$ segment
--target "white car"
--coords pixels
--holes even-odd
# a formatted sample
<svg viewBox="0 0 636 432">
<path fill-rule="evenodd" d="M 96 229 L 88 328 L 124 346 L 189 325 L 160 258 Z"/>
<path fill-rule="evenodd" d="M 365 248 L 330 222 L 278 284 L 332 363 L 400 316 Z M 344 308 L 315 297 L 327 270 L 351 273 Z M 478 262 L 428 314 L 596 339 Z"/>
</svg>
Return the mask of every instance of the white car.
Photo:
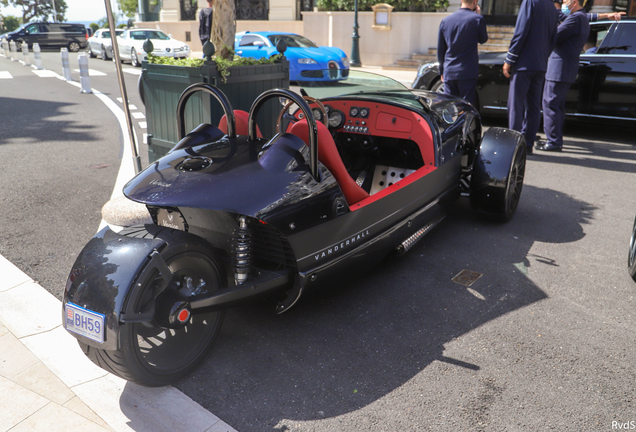
<svg viewBox="0 0 636 432">
<path fill-rule="evenodd" d="M 152 54 L 158 56 L 164 56 L 178 58 L 190 57 L 190 48 L 186 43 L 174 39 L 160 30 L 154 29 L 142 29 L 132 28 L 124 31 L 122 35 L 117 37 L 121 61 L 131 61 L 132 66 L 141 66 L 141 62 L 146 59 L 146 53 L 143 48 L 144 42 L 149 39 L 152 43 L 154 48 Z"/>
<path fill-rule="evenodd" d="M 110 60 L 113 56 L 111 34 L 110 29 L 100 29 L 95 32 L 93 36 L 88 39 L 88 45 L 86 50 L 91 58 L 98 56 L 101 56 L 103 60 Z M 119 36 L 123 33 L 123 30 L 116 30 L 116 35 Z"/>
</svg>

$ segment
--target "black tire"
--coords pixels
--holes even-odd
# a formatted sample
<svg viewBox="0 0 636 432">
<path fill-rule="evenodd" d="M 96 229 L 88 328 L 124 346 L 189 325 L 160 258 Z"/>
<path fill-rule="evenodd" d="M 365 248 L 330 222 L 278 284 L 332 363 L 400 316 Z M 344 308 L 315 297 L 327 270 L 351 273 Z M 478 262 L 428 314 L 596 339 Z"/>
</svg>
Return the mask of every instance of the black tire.
<svg viewBox="0 0 636 432">
<path fill-rule="evenodd" d="M 633 280 L 636 281 L 636 219 L 634 223 L 631 236 L 628 257 L 628 267 L 629 273 Z"/>
<path fill-rule="evenodd" d="M 503 222 L 509 221 L 513 216 L 517 208 L 521 195 L 525 173 L 526 158 L 525 139 L 517 132 L 500 128 L 490 128 L 483 136 L 479 154 L 474 164 L 471 178 L 470 205 L 476 210 Z"/>
<path fill-rule="evenodd" d="M 68 51 L 71 52 L 79 52 L 81 48 L 79 42 L 75 41 L 70 41 L 68 45 Z"/>
<path fill-rule="evenodd" d="M 131 51 L 131 65 L 134 67 L 140 67 L 141 65 L 141 64 L 138 59 L 137 54 L 134 48 L 132 48 Z"/>
<path fill-rule="evenodd" d="M 163 327 L 155 320 L 144 323 L 126 323 L 121 325 L 119 335 L 121 348 L 115 351 L 108 351 L 79 343 L 89 359 L 102 368 L 125 379 L 142 385 L 155 387 L 169 384 L 189 373 L 205 358 L 220 330 L 225 314 L 224 310 L 213 312 L 193 313 L 185 327 L 176 330 Z M 133 237 L 152 238 L 160 238 L 168 244 L 160 253 L 173 273 L 175 278 L 182 282 L 180 286 L 185 287 L 185 279 L 189 277 L 196 282 L 203 280 L 207 291 L 221 289 L 224 285 L 223 270 L 207 243 L 197 237 L 177 231 L 150 225 L 145 227 L 135 227 L 124 230 L 120 234 Z M 152 293 L 157 280 L 156 269 L 149 270 L 145 268 L 137 281 L 145 285 L 140 304 L 147 304 L 155 300 Z M 168 288 L 159 296 L 166 295 L 168 291 L 176 291 Z"/>
<path fill-rule="evenodd" d="M 103 60 L 106 61 L 110 60 L 110 58 L 108 56 L 106 47 L 102 45 L 101 48 L 101 55 Z"/>
<path fill-rule="evenodd" d="M 443 93 L 444 91 L 444 84 L 441 80 L 437 80 L 431 87 L 431 89 L 430 91 L 438 93 Z"/>
</svg>

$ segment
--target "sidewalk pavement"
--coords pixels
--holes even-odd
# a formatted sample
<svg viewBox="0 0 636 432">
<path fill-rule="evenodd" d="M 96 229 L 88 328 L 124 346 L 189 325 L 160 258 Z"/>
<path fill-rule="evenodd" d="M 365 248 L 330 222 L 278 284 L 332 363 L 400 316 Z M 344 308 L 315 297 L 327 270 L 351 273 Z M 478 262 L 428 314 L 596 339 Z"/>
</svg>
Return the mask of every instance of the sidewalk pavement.
<svg viewBox="0 0 636 432">
<path fill-rule="evenodd" d="M 85 357 L 76 341 L 62 326 L 62 303 L 7 260 L 0 255 L 0 372 L 0 394 L 4 395 L 0 408 L 0 432 L 58 432 L 126 431 L 149 432 L 236 432 L 233 428 L 173 387 L 147 388 L 126 381 L 104 371 Z M 111 201 L 117 202 L 122 186 L 134 173 L 129 145 L 125 142 L 122 163 Z M 384 71 L 379 66 L 354 69 L 381 74 L 402 82 L 409 88 L 415 77 L 416 71 Z M 133 207 L 130 211 L 139 215 L 139 208 Z M 116 205 L 114 211 L 120 211 L 122 206 Z"/>
</svg>

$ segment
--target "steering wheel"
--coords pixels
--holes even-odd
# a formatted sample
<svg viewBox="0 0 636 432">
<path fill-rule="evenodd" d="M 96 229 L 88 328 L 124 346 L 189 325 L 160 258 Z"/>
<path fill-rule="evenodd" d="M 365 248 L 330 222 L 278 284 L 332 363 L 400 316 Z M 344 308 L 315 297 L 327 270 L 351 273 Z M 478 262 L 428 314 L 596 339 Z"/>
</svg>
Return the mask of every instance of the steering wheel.
<svg viewBox="0 0 636 432">
<path fill-rule="evenodd" d="M 282 127 L 282 122 L 284 118 L 285 118 L 295 123 L 298 119 L 292 115 L 286 115 L 289 108 L 296 103 L 292 100 L 289 100 L 281 111 L 277 120 L 276 127 L 276 133 L 279 133 Z M 321 101 L 315 98 L 308 96 L 303 96 L 303 99 L 310 104 L 316 104 L 320 110 L 322 114 L 322 119 L 325 126 L 328 126 L 328 117 L 324 106 Z M 313 111 L 312 116 L 313 118 Z"/>
</svg>

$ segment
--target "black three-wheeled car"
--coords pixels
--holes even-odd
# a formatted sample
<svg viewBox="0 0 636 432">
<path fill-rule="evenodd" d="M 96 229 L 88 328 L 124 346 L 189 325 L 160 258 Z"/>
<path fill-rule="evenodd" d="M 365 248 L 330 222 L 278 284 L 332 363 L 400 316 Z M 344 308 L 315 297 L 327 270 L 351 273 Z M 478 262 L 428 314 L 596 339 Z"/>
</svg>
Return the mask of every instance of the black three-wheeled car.
<svg viewBox="0 0 636 432">
<path fill-rule="evenodd" d="M 448 206 L 464 194 L 477 211 L 505 221 L 513 216 L 520 198 L 526 161 L 525 144 L 520 133 L 495 127 L 483 134 L 479 115 L 472 106 L 459 99 L 425 91 L 413 91 L 388 78 L 354 71 L 345 79 L 323 82 L 300 83 L 302 97 L 289 90 L 269 90 L 256 99 L 249 113 L 233 110 L 224 94 L 212 85 L 199 84 L 189 87 L 180 98 L 177 117 L 181 140 L 171 152 L 145 169 L 124 187 L 127 198 L 146 205 L 155 223 L 121 230 L 102 229 L 83 249 L 72 268 L 64 294 L 64 320 L 66 329 L 77 338 L 87 356 L 101 367 L 131 381 L 153 386 L 166 384 L 189 372 L 207 353 L 222 324 L 225 309 L 262 296 L 280 296 L 276 312 L 281 313 L 293 306 L 304 292 L 360 265 L 371 265 L 392 251 L 403 253 L 442 219 Z M 198 90 L 211 94 L 223 107 L 225 115 L 218 126 L 203 124 L 185 136 L 183 115 L 189 97 Z M 281 98 L 283 104 L 275 137 L 261 137 L 256 121 L 266 99 Z"/>
</svg>

